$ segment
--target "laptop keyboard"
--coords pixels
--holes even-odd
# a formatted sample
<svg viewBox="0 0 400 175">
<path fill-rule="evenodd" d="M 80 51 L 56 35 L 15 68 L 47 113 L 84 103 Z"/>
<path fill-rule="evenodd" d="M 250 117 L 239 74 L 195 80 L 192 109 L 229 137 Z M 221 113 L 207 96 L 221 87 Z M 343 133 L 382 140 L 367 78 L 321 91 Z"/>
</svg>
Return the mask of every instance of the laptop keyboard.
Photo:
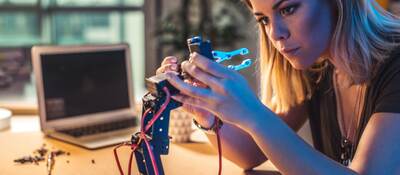
<svg viewBox="0 0 400 175">
<path fill-rule="evenodd" d="M 137 126 L 137 122 L 136 119 L 130 119 L 126 120 L 123 120 L 101 124 L 76 128 L 65 130 L 58 131 L 65 134 L 70 135 L 74 137 L 80 137 L 95 134 L 113 131 L 117 130 L 124 129 Z"/>
</svg>

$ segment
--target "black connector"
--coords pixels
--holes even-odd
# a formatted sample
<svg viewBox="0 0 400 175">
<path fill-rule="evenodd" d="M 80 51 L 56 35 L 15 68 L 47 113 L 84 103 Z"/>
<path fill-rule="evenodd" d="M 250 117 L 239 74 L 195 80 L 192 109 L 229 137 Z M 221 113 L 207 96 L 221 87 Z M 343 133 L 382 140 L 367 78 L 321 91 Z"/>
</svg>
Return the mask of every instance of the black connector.
<svg viewBox="0 0 400 175">
<path fill-rule="evenodd" d="M 157 97 L 161 97 L 166 95 L 164 91 L 163 90 L 164 87 L 167 87 L 171 95 L 174 95 L 179 93 L 179 90 L 178 90 L 168 82 L 167 78 L 165 74 L 160 74 L 147 78 L 145 84 L 148 91 L 153 95 Z"/>
<path fill-rule="evenodd" d="M 189 48 L 190 53 L 192 53 L 196 52 L 200 54 L 209 59 L 214 60 L 214 58 L 212 52 L 213 51 L 212 49 L 211 42 L 208 40 L 203 41 L 201 37 L 197 36 L 196 37 L 190 38 L 187 40 L 187 44 Z"/>
</svg>

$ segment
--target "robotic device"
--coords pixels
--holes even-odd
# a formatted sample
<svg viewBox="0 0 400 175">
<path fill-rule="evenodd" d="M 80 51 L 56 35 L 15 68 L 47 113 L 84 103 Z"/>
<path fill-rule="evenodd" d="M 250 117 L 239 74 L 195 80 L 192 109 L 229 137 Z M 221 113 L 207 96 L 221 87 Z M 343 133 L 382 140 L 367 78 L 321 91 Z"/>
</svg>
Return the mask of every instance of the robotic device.
<svg viewBox="0 0 400 175">
<path fill-rule="evenodd" d="M 134 153 L 140 175 L 164 175 L 164 173 L 160 156 L 168 154 L 169 148 L 169 141 L 170 137 L 168 135 L 170 111 L 181 106 L 181 103 L 178 102 L 171 99 L 172 95 L 179 93 L 179 91 L 168 82 L 165 74 L 160 74 L 146 79 L 146 86 L 149 91 L 142 99 L 143 103 L 141 125 L 140 132 L 133 135 L 130 142 L 123 143 L 114 148 L 114 153 L 118 168 L 121 175 L 124 174 L 118 158 L 117 149 L 122 146 L 130 146 L 132 150 L 129 161 L 128 174 L 131 175 L 131 166 Z M 201 37 L 194 37 L 187 40 L 189 49 L 191 53 L 196 52 L 210 59 L 219 63 L 228 60 L 237 55 L 245 55 L 249 53 L 248 49 L 244 48 L 230 52 L 212 51 L 212 49 L 210 41 L 203 41 Z M 251 59 L 246 59 L 239 65 L 230 65 L 227 67 L 236 71 L 249 67 L 252 63 Z M 182 78 L 187 76 L 184 72 L 180 72 L 180 77 Z"/>
</svg>

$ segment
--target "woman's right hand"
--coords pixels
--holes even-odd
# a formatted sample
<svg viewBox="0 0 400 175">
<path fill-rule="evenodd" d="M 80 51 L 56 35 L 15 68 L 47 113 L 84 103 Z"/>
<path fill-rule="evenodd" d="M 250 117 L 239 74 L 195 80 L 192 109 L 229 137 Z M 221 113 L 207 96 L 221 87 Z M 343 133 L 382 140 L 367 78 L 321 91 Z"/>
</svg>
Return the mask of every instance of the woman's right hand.
<svg viewBox="0 0 400 175">
<path fill-rule="evenodd" d="M 211 126 L 214 121 L 214 115 L 209 112 L 203 109 L 198 108 L 187 104 L 183 104 L 183 109 L 187 112 L 193 114 L 196 121 L 203 126 L 206 127 Z M 177 58 L 173 56 L 168 56 L 162 61 L 161 66 L 157 69 L 156 74 L 159 74 L 167 72 L 178 72 L 178 58 Z M 201 82 L 195 80 L 191 80 L 187 79 L 188 80 L 183 80 L 187 83 L 197 86 L 203 86 Z"/>
</svg>

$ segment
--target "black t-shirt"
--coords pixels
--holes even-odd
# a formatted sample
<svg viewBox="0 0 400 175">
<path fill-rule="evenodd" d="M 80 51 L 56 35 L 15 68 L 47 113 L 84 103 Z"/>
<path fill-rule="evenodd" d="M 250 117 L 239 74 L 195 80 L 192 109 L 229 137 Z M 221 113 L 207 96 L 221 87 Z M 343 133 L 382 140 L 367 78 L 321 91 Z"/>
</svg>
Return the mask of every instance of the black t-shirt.
<svg viewBox="0 0 400 175">
<path fill-rule="evenodd" d="M 341 145 L 341 135 L 337 118 L 336 101 L 335 94 L 332 83 L 333 66 L 328 66 L 326 71 L 316 86 L 315 90 L 311 99 L 309 102 L 309 119 L 315 148 L 329 157 L 337 161 L 340 161 Z M 360 138 L 368 122 L 373 114 L 379 112 L 400 113 L 400 48 L 393 51 L 387 59 L 379 67 L 374 77 L 369 82 L 367 86 L 364 105 L 362 111 L 359 125 L 356 133 L 357 135 L 353 152 L 354 153 L 357 147 Z"/>
</svg>

